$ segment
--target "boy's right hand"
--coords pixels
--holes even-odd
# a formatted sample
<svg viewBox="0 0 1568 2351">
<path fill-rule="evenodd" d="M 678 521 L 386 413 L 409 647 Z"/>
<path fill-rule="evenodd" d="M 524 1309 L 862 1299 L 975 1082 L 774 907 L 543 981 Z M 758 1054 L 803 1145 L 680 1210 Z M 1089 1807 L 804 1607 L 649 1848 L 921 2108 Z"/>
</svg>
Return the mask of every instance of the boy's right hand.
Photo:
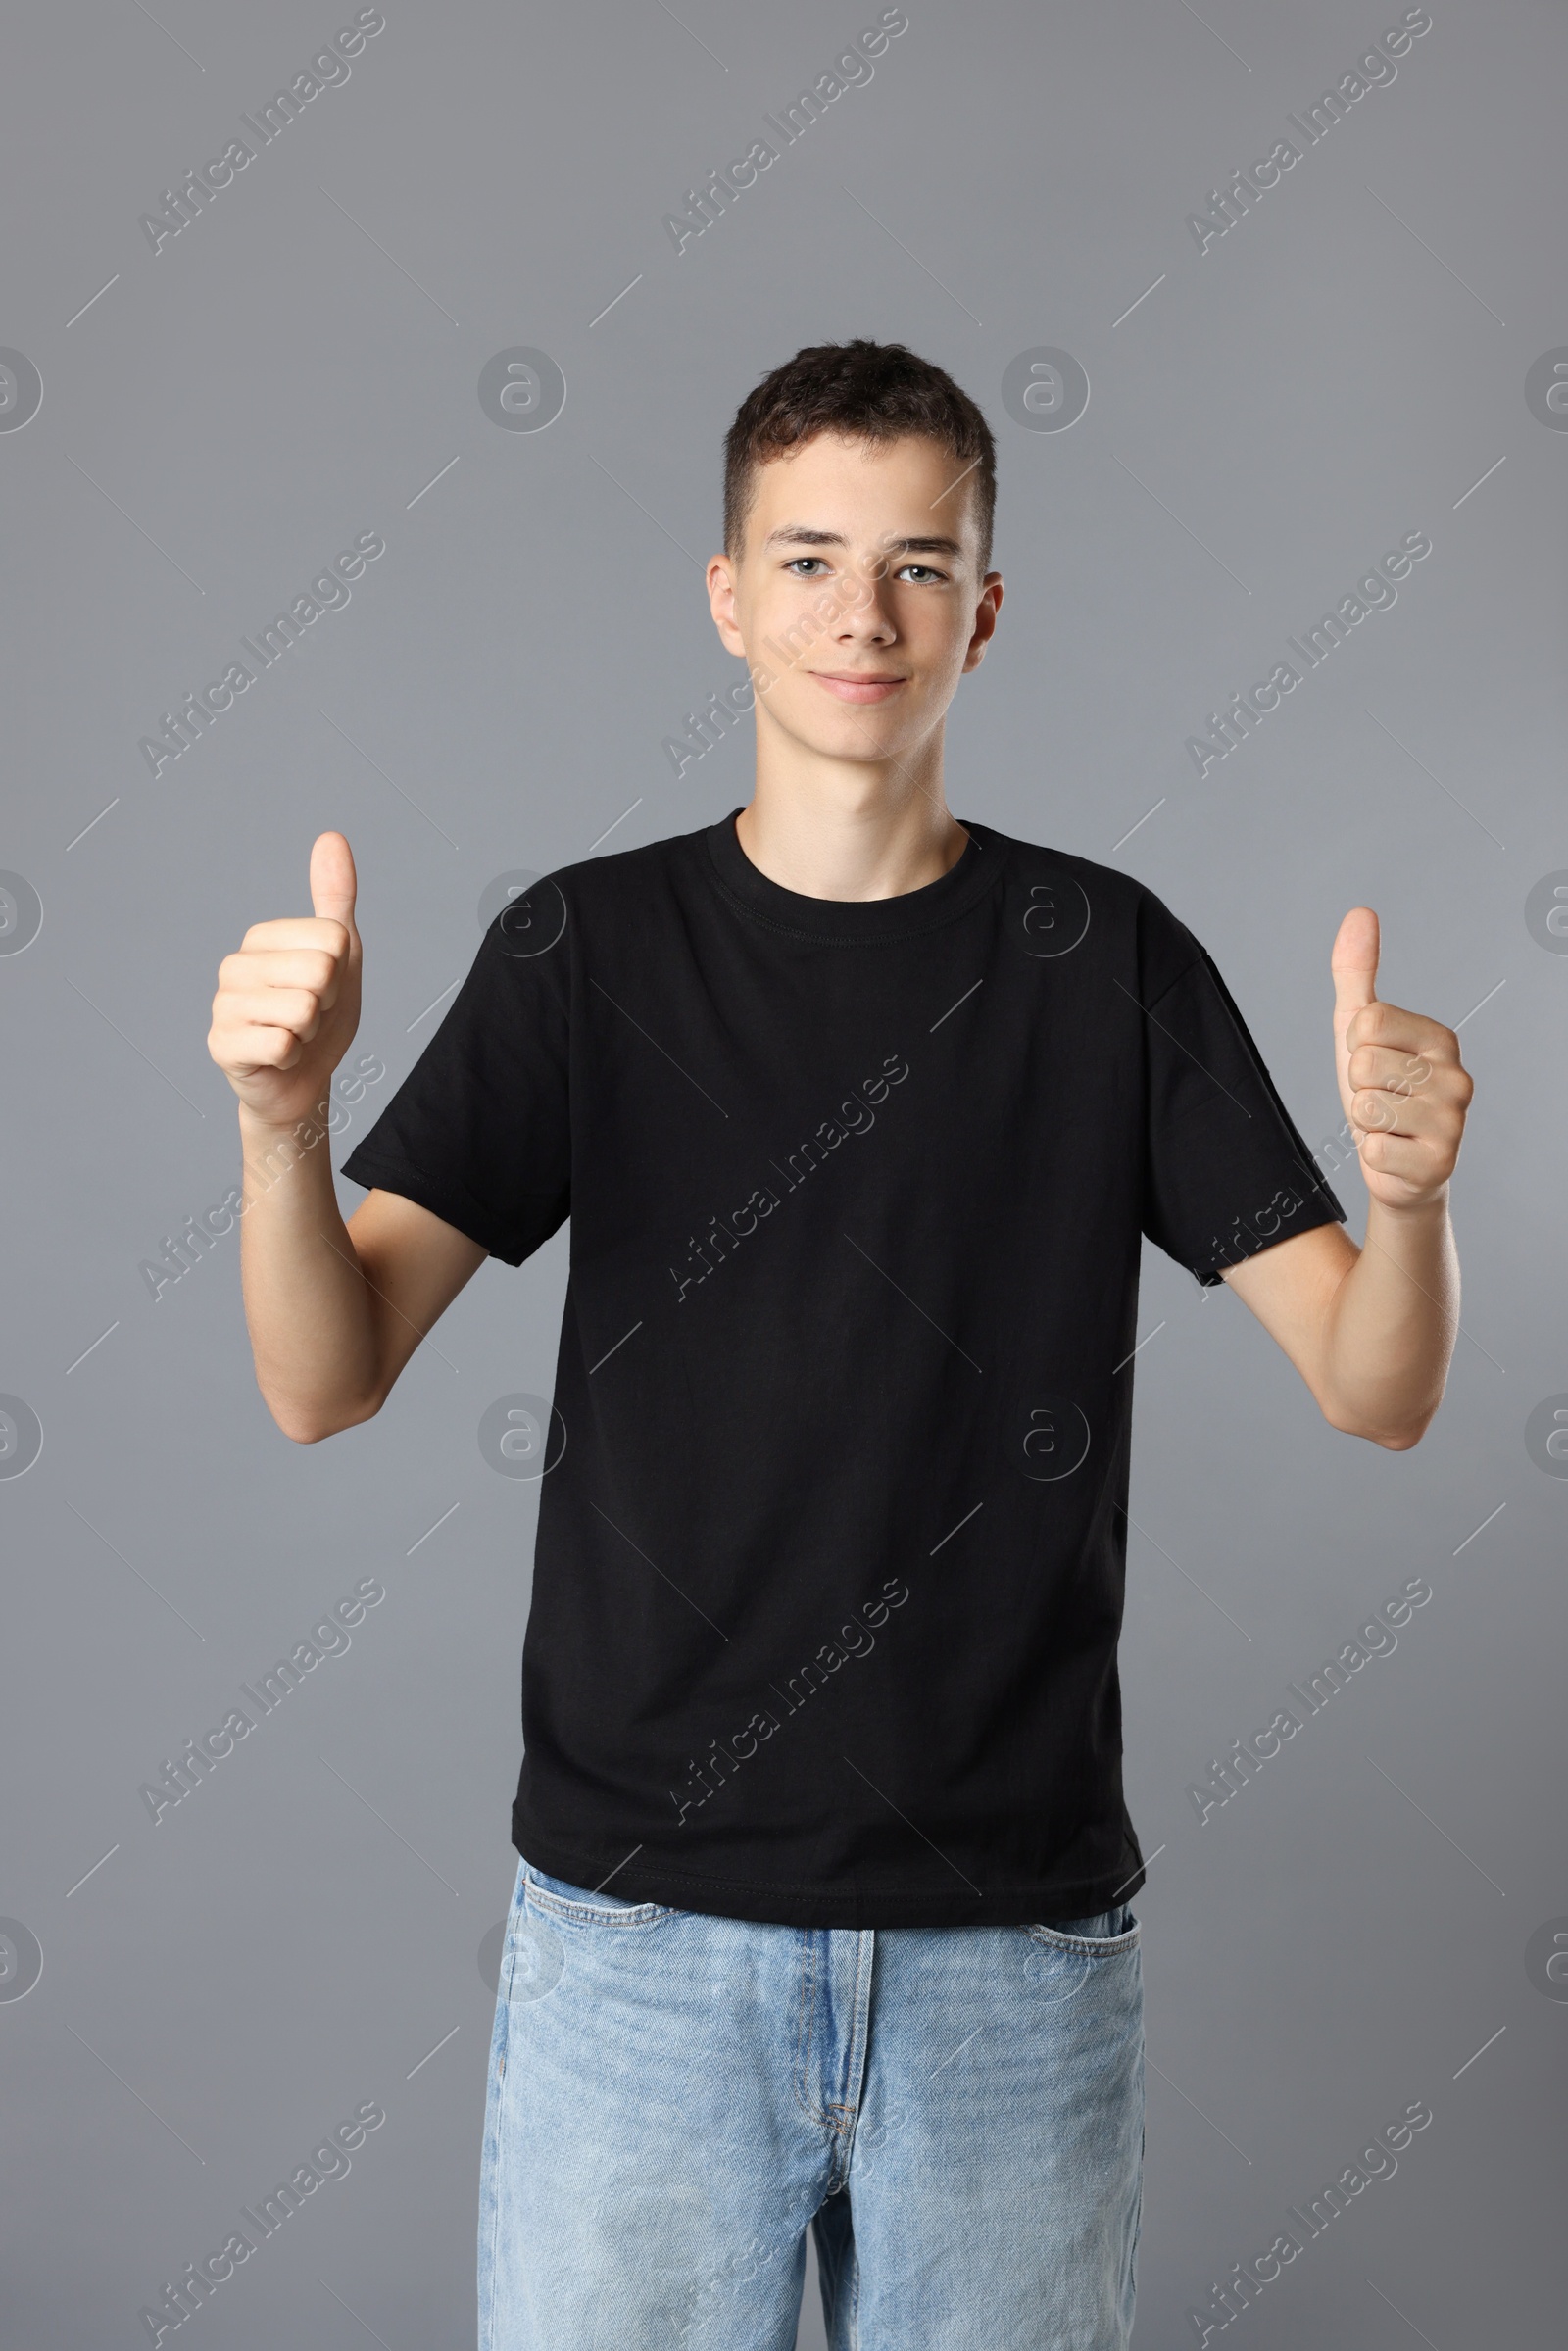
<svg viewBox="0 0 1568 2351">
<path fill-rule="evenodd" d="M 309 869 L 314 916 L 281 918 L 254 924 L 246 932 L 240 950 L 221 961 L 208 1044 L 213 1058 L 227 1076 L 243 1107 L 268 1126 L 287 1130 L 306 1117 L 325 1118 L 332 1075 L 356 1034 L 360 1014 L 362 945 L 355 923 L 356 871 L 349 844 L 340 832 L 324 832 L 314 843 Z"/>
</svg>

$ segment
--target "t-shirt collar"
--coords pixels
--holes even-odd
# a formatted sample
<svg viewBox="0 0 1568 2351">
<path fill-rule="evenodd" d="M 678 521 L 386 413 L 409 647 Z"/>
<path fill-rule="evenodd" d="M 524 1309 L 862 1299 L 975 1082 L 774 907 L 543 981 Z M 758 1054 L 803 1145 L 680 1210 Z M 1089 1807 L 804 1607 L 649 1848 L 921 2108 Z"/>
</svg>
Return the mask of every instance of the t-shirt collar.
<svg viewBox="0 0 1568 2351">
<path fill-rule="evenodd" d="M 704 833 L 712 867 L 725 894 L 747 913 L 773 928 L 830 943 L 849 944 L 904 939 L 934 929 L 967 909 L 999 877 L 1005 846 L 988 827 L 958 818 L 969 838 L 960 857 L 944 875 L 916 890 L 871 901 L 839 901 L 799 894 L 773 881 L 753 864 L 740 844 L 736 828 L 737 808 Z"/>
</svg>

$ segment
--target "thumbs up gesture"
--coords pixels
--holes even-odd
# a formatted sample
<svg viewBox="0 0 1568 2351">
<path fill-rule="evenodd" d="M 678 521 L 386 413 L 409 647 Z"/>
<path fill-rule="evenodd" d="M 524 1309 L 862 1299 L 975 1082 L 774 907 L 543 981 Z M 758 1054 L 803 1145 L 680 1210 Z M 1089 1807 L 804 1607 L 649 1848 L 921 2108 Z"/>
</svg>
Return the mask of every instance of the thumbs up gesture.
<svg viewBox="0 0 1568 2351">
<path fill-rule="evenodd" d="M 1388 1208 L 1422 1208 L 1440 1199 L 1455 1165 L 1474 1084 L 1460 1060 L 1456 1035 L 1442 1024 L 1378 1000 L 1375 987 L 1380 948 L 1379 918 L 1371 908 L 1357 906 L 1345 915 L 1330 957 L 1336 997 L 1333 1023 L 1340 1095 L 1352 1131 L 1369 1194 Z"/>
<path fill-rule="evenodd" d="M 349 844 L 341 832 L 325 832 L 314 844 L 309 868 L 314 916 L 273 919 L 250 926 L 239 951 L 222 958 L 208 1043 L 213 1059 L 223 1069 L 243 1106 L 269 1127 L 291 1128 L 301 1119 L 323 1114 L 332 1075 L 356 1034 L 360 1015 L 362 945 L 355 923 L 356 871 Z"/>
</svg>

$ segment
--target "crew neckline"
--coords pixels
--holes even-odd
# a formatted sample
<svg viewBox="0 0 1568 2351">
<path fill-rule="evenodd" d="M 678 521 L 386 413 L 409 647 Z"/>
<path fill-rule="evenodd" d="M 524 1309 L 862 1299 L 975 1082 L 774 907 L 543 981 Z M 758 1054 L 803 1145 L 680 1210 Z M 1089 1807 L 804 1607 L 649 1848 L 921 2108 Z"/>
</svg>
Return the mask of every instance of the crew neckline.
<svg viewBox="0 0 1568 2351">
<path fill-rule="evenodd" d="M 753 863 L 740 844 L 736 827 L 739 807 L 705 832 L 710 858 L 721 888 L 746 913 L 775 929 L 828 943 L 858 944 L 904 939 L 934 929 L 966 910 L 998 878 L 1006 847 L 991 829 L 960 816 L 956 820 L 969 836 L 960 857 L 939 878 L 912 891 L 870 901 L 843 901 L 799 894 L 775 882 Z"/>
</svg>

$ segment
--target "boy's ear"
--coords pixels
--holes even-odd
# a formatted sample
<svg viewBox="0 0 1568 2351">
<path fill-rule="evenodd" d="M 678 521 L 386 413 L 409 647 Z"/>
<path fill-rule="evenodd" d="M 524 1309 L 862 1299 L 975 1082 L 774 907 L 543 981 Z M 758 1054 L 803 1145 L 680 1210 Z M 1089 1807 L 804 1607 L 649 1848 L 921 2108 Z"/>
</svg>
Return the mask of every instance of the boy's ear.
<svg viewBox="0 0 1568 2351">
<path fill-rule="evenodd" d="M 728 553 L 719 553 L 710 559 L 706 576 L 711 615 L 724 649 L 731 654 L 744 656 L 746 649 L 735 618 L 736 567 Z"/>
<path fill-rule="evenodd" d="M 978 666 L 984 656 L 986 647 L 995 631 L 1004 592 L 1004 584 L 1000 573 L 992 572 L 986 575 L 976 612 L 974 629 L 965 656 L 963 669 L 965 673 Z"/>
</svg>

